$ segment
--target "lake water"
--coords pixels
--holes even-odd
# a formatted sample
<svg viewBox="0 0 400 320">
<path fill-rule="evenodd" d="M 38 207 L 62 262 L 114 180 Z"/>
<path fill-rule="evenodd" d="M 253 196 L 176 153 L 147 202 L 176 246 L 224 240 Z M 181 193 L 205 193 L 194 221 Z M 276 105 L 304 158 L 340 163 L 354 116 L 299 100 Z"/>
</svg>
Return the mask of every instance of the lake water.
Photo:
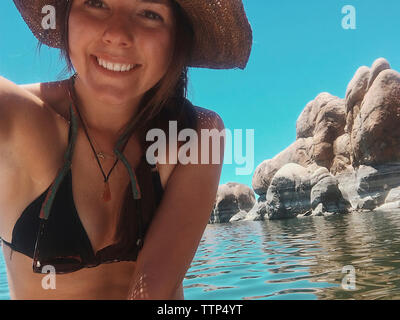
<svg viewBox="0 0 400 320">
<path fill-rule="evenodd" d="M 297 219 L 274 221 L 241 222 L 222 224 L 208 225 L 205 231 L 195 257 L 183 283 L 186 300 L 229 299 L 237 300 L 258 299 L 400 299 L 400 210 L 399 211 L 383 212 L 356 213 L 326 217 L 306 217 Z M 3 256 L 0 254 L 0 299 L 9 299 Z M 345 266 L 353 268 L 354 282 L 349 281 L 350 274 L 346 274 Z"/>
</svg>

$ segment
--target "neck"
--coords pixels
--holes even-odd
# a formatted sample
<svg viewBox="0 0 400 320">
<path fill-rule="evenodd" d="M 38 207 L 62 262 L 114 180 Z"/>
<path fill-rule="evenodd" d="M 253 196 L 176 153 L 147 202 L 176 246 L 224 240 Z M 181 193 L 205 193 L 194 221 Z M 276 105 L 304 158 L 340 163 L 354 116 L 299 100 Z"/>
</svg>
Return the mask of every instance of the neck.
<svg viewBox="0 0 400 320">
<path fill-rule="evenodd" d="M 132 119 L 138 114 L 141 97 L 119 103 L 108 101 L 104 98 L 100 97 L 86 88 L 78 76 L 74 83 L 75 95 L 77 102 L 79 111 L 87 128 L 91 133 L 101 137 L 109 137 L 114 142 L 118 139 Z"/>
</svg>

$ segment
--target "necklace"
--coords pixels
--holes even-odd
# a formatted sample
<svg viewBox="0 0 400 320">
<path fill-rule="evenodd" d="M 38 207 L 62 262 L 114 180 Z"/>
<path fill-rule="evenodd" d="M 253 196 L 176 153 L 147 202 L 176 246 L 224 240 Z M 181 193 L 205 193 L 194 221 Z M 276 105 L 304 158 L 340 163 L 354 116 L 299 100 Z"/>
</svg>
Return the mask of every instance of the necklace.
<svg viewBox="0 0 400 320">
<path fill-rule="evenodd" d="M 117 156 L 113 155 L 107 153 L 103 151 L 101 151 L 101 148 L 99 146 L 99 145 L 94 137 L 94 135 L 92 138 L 94 143 L 97 148 L 95 149 L 99 150 L 100 149 L 100 151 L 96 151 L 96 153 L 97 157 L 101 159 L 101 160 L 105 160 L 107 158 L 111 159 L 115 159 L 116 157 Z"/>
<path fill-rule="evenodd" d="M 114 164 L 107 175 L 105 173 L 99 160 L 99 157 L 103 156 L 104 157 L 102 152 L 96 152 L 96 151 L 92 143 L 88 133 L 87 130 L 86 126 L 80 113 L 78 108 L 77 107 L 78 114 L 80 118 L 83 125 L 84 130 L 91 147 L 95 155 L 98 164 L 102 174 L 104 178 L 104 187 L 102 195 L 102 199 L 106 202 L 110 201 L 111 199 L 111 193 L 108 180 L 112 171 L 115 167 L 119 159 L 115 160 Z"/>
<path fill-rule="evenodd" d="M 83 129 L 91 147 L 93 152 L 104 179 L 104 184 L 103 191 L 101 196 L 103 201 L 107 202 L 111 200 L 111 192 L 108 181 L 111 173 L 115 167 L 119 160 L 118 157 L 115 161 L 112 167 L 107 175 L 105 173 L 99 160 L 100 157 L 105 158 L 105 153 L 101 151 L 97 153 L 92 143 L 90 138 L 84 121 L 79 110 L 75 92 L 74 87 L 74 83 L 75 77 L 72 77 L 69 83 L 69 94 L 72 101 L 76 108 L 77 112 L 82 124 Z M 127 145 L 127 140 L 123 146 L 122 153 Z"/>
</svg>

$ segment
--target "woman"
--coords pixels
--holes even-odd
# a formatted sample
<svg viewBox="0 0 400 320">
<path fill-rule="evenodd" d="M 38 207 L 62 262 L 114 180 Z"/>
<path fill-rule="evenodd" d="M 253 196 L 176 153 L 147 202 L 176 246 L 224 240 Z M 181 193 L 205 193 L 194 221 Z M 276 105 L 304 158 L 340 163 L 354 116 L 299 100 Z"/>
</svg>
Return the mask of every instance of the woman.
<svg viewBox="0 0 400 320">
<path fill-rule="evenodd" d="M 23 18 L 40 42 L 61 49 L 69 68 L 75 72 L 74 76 L 64 81 L 19 86 L 0 77 L 0 228 L 11 299 L 183 299 L 182 282 L 193 258 L 209 218 L 219 181 L 223 158 L 223 143 L 221 147 L 219 164 L 183 164 L 168 160 L 153 166 L 147 161 L 146 152 L 149 145 L 145 134 L 152 128 L 168 128 L 169 120 L 177 120 L 179 127 L 191 127 L 199 133 L 201 129 L 224 129 L 223 122 L 215 112 L 194 106 L 185 98 L 188 66 L 216 68 L 245 67 L 251 50 L 251 31 L 240 0 L 211 1 L 195 0 L 76 0 L 70 1 L 28 0 L 13 0 Z M 42 7 L 53 4 L 56 14 L 56 29 L 44 28 Z"/>
</svg>

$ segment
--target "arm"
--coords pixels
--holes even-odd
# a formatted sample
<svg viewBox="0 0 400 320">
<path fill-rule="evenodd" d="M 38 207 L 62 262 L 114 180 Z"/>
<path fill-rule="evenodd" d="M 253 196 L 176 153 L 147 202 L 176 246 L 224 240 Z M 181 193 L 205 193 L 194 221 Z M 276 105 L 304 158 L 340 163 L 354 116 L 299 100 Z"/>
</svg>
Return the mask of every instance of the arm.
<svg viewBox="0 0 400 320">
<path fill-rule="evenodd" d="M 37 97 L 7 79 L 0 77 L 0 208 L 3 215 L 7 210 L 3 209 L 9 206 L 16 201 L 16 197 L 21 194 L 22 190 L 29 190 L 32 182 L 30 176 L 32 166 L 40 162 L 41 158 L 45 156 L 44 150 L 50 150 L 49 145 L 52 149 L 56 145 L 57 137 L 57 128 L 54 119 L 48 108 L 44 108 L 44 103 Z M 54 134 L 49 134 L 49 132 L 54 132 Z"/>
<path fill-rule="evenodd" d="M 23 183 L 26 185 L 24 178 L 26 176 L 21 163 L 18 162 L 19 159 L 18 150 L 21 150 L 19 140 L 15 138 L 22 135 L 16 134 L 16 125 L 19 112 L 18 103 L 18 90 L 16 85 L 0 76 L 0 237 L 8 232 L 6 222 L 10 211 L 8 208 L 12 207 L 12 203 L 15 203 L 18 194 L 22 187 Z"/>
<path fill-rule="evenodd" d="M 4 78 L 0 76 L 0 154 L 3 154 L 4 148 L 7 141 L 10 135 L 11 131 L 10 113 L 8 107 L 10 99 L 9 98 L 9 92 L 10 82 Z"/>
<path fill-rule="evenodd" d="M 221 138 L 219 164 L 212 164 L 212 147 L 210 143 L 208 164 L 201 164 L 201 146 L 199 140 L 199 164 L 191 164 L 183 165 L 178 162 L 170 177 L 161 203 L 150 226 L 145 238 L 144 245 L 139 255 L 136 268 L 130 286 L 129 299 L 146 299 L 155 300 L 171 298 L 182 282 L 195 254 L 204 231 L 207 225 L 215 199 L 223 163 L 224 145 L 224 139 Z M 221 132 L 225 127 L 221 119 L 216 113 L 208 111 L 208 117 L 199 119 L 198 136 L 200 140 L 200 129 L 216 129 Z"/>
</svg>

